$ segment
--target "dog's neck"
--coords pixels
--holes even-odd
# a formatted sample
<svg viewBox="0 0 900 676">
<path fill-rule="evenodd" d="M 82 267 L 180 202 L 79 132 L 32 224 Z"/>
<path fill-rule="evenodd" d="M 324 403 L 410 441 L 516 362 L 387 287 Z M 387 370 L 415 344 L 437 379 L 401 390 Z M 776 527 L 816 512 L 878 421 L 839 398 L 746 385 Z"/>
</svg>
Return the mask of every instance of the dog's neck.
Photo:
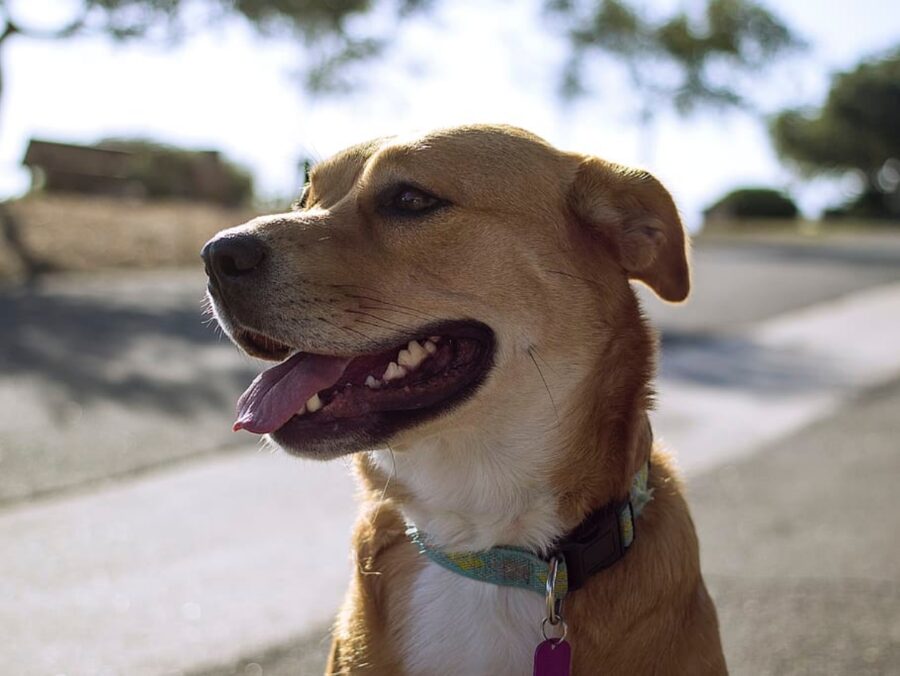
<svg viewBox="0 0 900 676">
<path fill-rule="evenodd" d="M 560 402 L 559 411 L 523 410 L 519 420 L 497 421 L 490 430 L 458 430 L 423 440 L 407 448 L 377 450 L 363 456 L 361 465 L 367 485 L 376 498 L 383 493 L 400 507 L 406 519 L 427 535 L 432 545 L 450 551 L 477 551 L 500 545 L 517 546 L 546 553 L 556 541 L 592 511 L 626 495 L 633 475 L 651 455 L 652 435 L 647 415 L 651 345 L 647 336 L 636 349 L 632 343 L 628 357 L 636 369 L 620 382 L 598 377 L 596 371 L 587 374 Z M 606 353 L 604 359 L 618 359 L 618 355 Z M 623 346 L 610 346 L 610 352 L 618 352 Z"/>
<path fill-rule="evenodd" d="M 407 520 L 425 533 L 435 546 L 454 551 L 483 550 L 502 543 L 539 550 L 547 547 L 559 536 L 560 526 L 556 499 L 546 486 L 551 467 L 541 456 L 548 450 L 531 444 L 504 443 L 493 437 L 465 433 L 426 440 L 409 449 L 397 452 L 375 451 L 372 456 L 383 477 L 395 484 L 387 491 L 399 505 Z"/>
</svg>

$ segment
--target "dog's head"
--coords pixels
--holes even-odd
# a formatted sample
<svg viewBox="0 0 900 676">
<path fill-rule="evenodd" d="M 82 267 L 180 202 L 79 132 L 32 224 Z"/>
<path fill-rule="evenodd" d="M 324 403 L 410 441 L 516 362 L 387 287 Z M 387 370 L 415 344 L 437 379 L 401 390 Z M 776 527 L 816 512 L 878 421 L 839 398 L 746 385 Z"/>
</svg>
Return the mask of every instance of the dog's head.
<svg viewBox="0 0 900 676">
<path fill-rule="evenodd" d="M 380 139 L 351 148 L 316 166 L 299 202 L 291 212 L 261 218 L 220 233 L 203 248 L 210 294 L 218 320 L 232 339 L 252 356 L 282 362 L 260 376 L 240 400 L 237 427 L 268 434 L 288 451 L 320 458 L 391 444 L 400 445 L 455 429 L 482 429 L 560 415 L 569 386 L 588 377 L 597 353 L 622 336 L 621 317 L 637 313 L 629 279 L 641 280 L 667 301 L 683 300 L 690 289 L 684 232 L 669 193 L 652 177 L 596 158 L 561 152 L 526 131 L 500 126 L 471 126 L 438 131 L 418 137 Z"/>
</svg>

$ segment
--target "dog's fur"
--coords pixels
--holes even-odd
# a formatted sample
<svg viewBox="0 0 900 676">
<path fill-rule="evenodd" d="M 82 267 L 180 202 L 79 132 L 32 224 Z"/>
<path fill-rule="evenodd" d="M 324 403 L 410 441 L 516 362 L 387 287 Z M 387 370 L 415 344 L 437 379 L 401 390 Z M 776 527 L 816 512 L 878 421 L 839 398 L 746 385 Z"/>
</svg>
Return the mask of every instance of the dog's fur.
<svg viewBox="0 0 900 676">
<path fill-rule="evenodd" d="M 544 599 L 533 592 L 473 581 L 440 568 L 419 554 L 403 533 L 412 522 L 440 548 L 462 552 L 509 544 L 543 552 L 593 510 L 626 496 L 632 476 L 652 454 L 652 499 L 636 523 L 637 538 L 623 560 L 568 596 L 563 610 L 573 651 L 573 674 L 725 674 L 714 608 L 700 575 L 697 538 L 671 460 L 654 444 L 648 418 L 655 345 L 628 280 L 641 280 L 666 301 L 682 301 L 690 290 L 685 235 L 670 195 L 652 176 L 595 158 L 562 152 L 527 132 L 504 126 L 468 126 L 410 138 L 383 138 L 345 151 L 315 167 L 304 206 L 291 213 L 261 218 L 230 232 L 253 232 L 275 253 L 261 282 L 231 292 L 221 321 L 250 327 L 305 351 L 351 355 L 403 337 L 432 319 L 474 319 L 491 326 L 497 338 L 493 369 L 474 395 L 444 415 L 395 434 L 382 450 L 354 448 L 365 503 L 354 536 L 355 575 L 337 623 L 328 671 L 335 674 L 527 674 L 539 639 Z M 375 208 L 378 192 L 396 181 L 414 184 L 449 201 L 450 206 L 418 221 L 397 222 Z"/>
</svg>

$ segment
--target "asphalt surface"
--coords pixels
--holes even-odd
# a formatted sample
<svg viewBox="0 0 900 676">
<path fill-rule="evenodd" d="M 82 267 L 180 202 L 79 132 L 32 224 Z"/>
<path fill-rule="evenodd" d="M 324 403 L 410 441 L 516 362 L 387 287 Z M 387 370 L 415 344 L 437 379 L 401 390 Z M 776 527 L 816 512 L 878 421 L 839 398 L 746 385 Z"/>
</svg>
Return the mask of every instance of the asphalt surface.
<svg viewBox="0 0 900 676">
<path fill-rule="evenodd" d="M 86 276 L 50 276 L 36 286 L 8 288 L 0 296 L 0 505 L 47 496 L 146 471 L 174 462 L 247 444 L 249 438 L 231 434 L 230 425 L 235 399 L 260 369 L 250 358 L 243 357 L 208 320 L 201 306 L 205 285 L 203 273 L 194 269 L 147 272 L 109 273 Z"/>
<path fill-rule="evenodd" d="M 778 442 L 740 462 L 730 463 L 690 480 L 689 498 L 701 542 L 703 567 L 710 590 L 718 607 L 724 643 L 732 674 L 749 676 L 878 675 L 900 674 L 900 492 L 896 489 L 900 470 L 900 380 L 862 394 L 842 411 Z"/>
<path fill-rule="evenodd" d="M 230 433 L 234 401 L 262 366 L 238 353 L 207 320 L 201 306 L 205 283 L 200 269 L 47 277 L 34 286 L 0 288 L 0 506 L 85 488 L 180 461 L 246 446 L 252 436 Z M 733 337 L 749 324 L 808 305 L 900 279 L 900 236 L 878 240 L 814 245 L 748 243 L 696 245 L 694 254 L 692 298 L 686 305 L 667 306 L 643 291 L 646 311 L 663 332 L 663 348 L 694 346 L 727 360 L 758 358 Z M 686 378 L 706 378 L 703 374 L 680 374 Z"/>
<path fill-rule="evenodd" d="M 37 286 L 0 290 L 0 536 L 8 538 L 0 562 L 6 580 L 39 580 L 23 599 L 42 612 L 45 606 L 99 613 L 77 633 L 65 612 L 49 613 L 60 626 L 29 627 L 8 603 L 24 591 L 0 582 L 0 621 L 29 641 L 59 635 L 91 647 L 99 627 L 132 626 L 115 636 L 150 653 L 177 645 L 165 631 L 188 634 L 185 645 L 207 656 L 187 667 L 139 673 L 246 674 L 321 673 L 331 606 L 342 592 L 344 571 L 304 557 L 300 542 L 337 557 L 347 544 L 309 529 L 305 517 L 318 507 L 342 523 L 351 519 L 350 485 L 334 464 L 310 470 L 246 455 L 254 439 L 229 432 L 234 400 L 259 369 L 202 322 L 200 306 L 204 282 L 199 270 L 47 277 Z M 896 367 L 900 330 L 877 309 L 897 305 L 878 291 L 900 280 L 900 237 L 812 245 L 780 242 L 702 243 L 694 250 L 694 296 L 687 306 L 666 306 L 647 296 L 645 307 L 662 332 L 661 408 L 656 428 L 668 431 L 683 451 L 709 586 L 718 603 L 729 662 L 736 674 L 900 674 L 900 602 L 896 572 L 899 505 L 892 486 L 898 475 L 900 384 L 879 377 Z M 99 664 L 118 649 L 99 645 L 97 668 L 72 663 L 72 673 L 138 673 Z M 244 634 L 237 655 L 210 659 L 229 637 L 237 625 Z M 0 665 L 23 647 L 0 639 Z M 256 607 L 274 592 L 299 603 Z M 142 591 L 129 600 L 115 591 L 118 584 Z M 277 513 L 303 516 L 275 522 Z"/>
<path fill-rule="evenodd" d="M 835 416 L 813 424 L 749 457 L 689 478 L 688 498 L 701 543 L 704 575 L 717 607 L 730 672 L 735 676 L 887 676 L 900 673 L 900 501 L 896 483 L 900 474 L 900 380 L 865 393 Z M 193 672 L 192 676 L 235 675 L 304 676 L 322 673 L 328 647 L 328 628 L 323 627 L 229 665 L 222 665 Z"/>
</svg>

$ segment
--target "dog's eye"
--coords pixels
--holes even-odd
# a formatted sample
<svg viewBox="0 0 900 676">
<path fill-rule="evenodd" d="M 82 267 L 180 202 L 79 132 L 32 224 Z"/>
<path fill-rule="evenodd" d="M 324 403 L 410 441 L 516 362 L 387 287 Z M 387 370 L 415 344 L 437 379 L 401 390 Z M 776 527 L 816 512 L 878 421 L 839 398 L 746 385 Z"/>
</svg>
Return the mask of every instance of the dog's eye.
<svg viewBox="0 0 900 676">
<path fill-rule="evenodd" d="M 431 209 L 439 205 L 441 201 L 437 198 L 418 189 L 410 187 L 404 187 L 397 192 L 390 203 L 391 208 L 397 211 L 409 214 L 423 212 Z"/>
</svg>

